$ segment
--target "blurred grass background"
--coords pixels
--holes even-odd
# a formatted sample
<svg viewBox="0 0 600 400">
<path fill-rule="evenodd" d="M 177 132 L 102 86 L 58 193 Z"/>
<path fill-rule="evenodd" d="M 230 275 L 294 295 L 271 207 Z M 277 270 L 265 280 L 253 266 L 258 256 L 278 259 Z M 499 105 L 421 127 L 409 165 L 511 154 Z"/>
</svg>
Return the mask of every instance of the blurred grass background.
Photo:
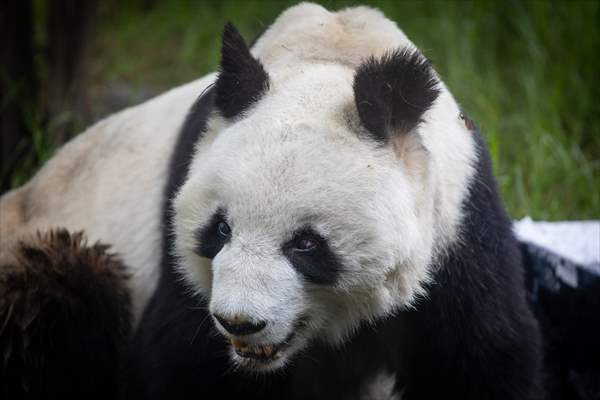
<svg viewBox="0 0 600 400">
<path fill-rule="evenodd" d="M 318 2 L 331 10 L 358 4 L 367 4 L 377 7 L 398 24 L 431 60 L 459 102 L 487 138 L 503 197 L 512 216 L 517 219 L 529 214 L 535 219 L 551 220 L 600 218 L 600 2 L 596 1 L 392 1 L 330 1 Z M 73 136 L 88 124 L 118 109 L 134 104 L 170 88 L 197 78 L 217 68 L 221 28 L 230 19 L 249 41 L 268 26 L 282 10 L 295 3 L 291 1 L 229 1 L 140 0 L 98 2 L 89 21 L 90 30 L 82 54 L 84 60 L 78 90 L 84 94 L 74 107 L 54 114 L 40 111 L 35 102 L 18 105 L 26 117 L 29 138 L 17 165 L 6 178 L 13 187 L 26 181 L 60 143 L 49 139 L 56 130 L 67 131 L 65 138 Z M 34 51 L 41 52 L 48 40 L 46 27 L 47 3 L 36 0 L 33 4 Z M 36 58 L 36 74 L 42 84 L 53 79 L 39 54 Z M 3 110 L 11 101 L 9 96 L 2 101 Z M 19 103 L 19 96 L 13 96 L 12 101 Z"/>
</svg>

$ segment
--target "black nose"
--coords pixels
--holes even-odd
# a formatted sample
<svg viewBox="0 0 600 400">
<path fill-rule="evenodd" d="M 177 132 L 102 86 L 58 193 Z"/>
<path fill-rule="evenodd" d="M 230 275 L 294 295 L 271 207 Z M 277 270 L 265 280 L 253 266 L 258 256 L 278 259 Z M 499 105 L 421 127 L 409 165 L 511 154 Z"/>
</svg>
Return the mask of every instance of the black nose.
<svg viewBox="0 0 600 400">
<path fill-rule="evenodd" d="M 254 322 L 250 322 L 246 319 L 242 317 L 236 316 L 232 319 L 228 319 L 220 315 L 214 314 L 214 316 L 226 331 L 233 335 L 247 335 L 255 333 L 263 329 L 266 325 L 266 321 Z"/>
</svg>

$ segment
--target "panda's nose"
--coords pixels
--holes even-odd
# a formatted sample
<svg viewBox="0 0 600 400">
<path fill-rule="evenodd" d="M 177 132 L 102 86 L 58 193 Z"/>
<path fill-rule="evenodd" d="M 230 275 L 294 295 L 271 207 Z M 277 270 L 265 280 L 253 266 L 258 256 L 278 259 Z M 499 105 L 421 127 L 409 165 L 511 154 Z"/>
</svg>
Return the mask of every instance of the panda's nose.
<svg viewBox="0 0 600 400">
<path fill-rule="evenodd" d="M 265 321 L 254 322 L 250 322 L 249 319 L 239 315 L 236 315 L 232 318 L 225 318 L 223 315 L 213 314 L 214 316 L 226 331 L 233 335 L 249 335 L 258 332 L 263 329 L 266 325 Z"/>
</svg>

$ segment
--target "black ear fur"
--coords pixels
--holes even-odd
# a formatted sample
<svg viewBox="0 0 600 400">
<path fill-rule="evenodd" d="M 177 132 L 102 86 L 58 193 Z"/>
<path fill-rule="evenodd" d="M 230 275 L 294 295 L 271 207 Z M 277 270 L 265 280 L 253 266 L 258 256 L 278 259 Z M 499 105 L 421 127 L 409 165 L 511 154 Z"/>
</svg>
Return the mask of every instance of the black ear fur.
<svg viewBox="0 0 600 400">
<path fill-rule="evenodd" d="M 355 75 L 353 86 L 356 106 L 362 123 L 375 139 L 382 142 L 387 142 L 391 135 L 409 132 L 417 126 L 424 112 L 430 108 L 439 95 L 438 82 L 430 63 L 418 50 L 406 47 L 389 52 L 378 59 L 371 57 L 358 68 Z"/>
<path fill-rule="evenodd" d="M 220 70 L 215 86 L 216 92 L 215 105 L 225 118 L 232 118 L 243 112 L 263 95 L 269 89 L 269 77 L 261 63 L 252 56 L 246 43 L 235 27 L 229 21 L 224 28 L 222 42 Z"/>
</svg>

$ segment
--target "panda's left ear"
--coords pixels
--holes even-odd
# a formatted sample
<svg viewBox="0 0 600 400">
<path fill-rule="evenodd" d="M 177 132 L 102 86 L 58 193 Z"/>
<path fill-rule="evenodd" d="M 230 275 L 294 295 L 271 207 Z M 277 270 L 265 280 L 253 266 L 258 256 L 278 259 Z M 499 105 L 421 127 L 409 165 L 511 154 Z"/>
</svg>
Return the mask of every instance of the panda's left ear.
<svg viewBox="0 0 600 400">
<path fill-rule="evenodd" d="M 417 50 L 409 47 L 386 53 L 383 57 L 376 59 L 372 57 L 363 63 L 356 71 L 353 87 L 355 98 L 355 102 L 361 122 L 374 139 L 383 143 L 388 143 L 394 137 L 405 134 L 413 130 L 420 122 L 424 113 L 433 105 L 439 94 L 439 82 L 429 61 Z"/>
<path fill-rule="evenodd" d="M 242 113 L 262 96 L 269 89 L 269 77 L 262 64 L 252 56 L 246 42 L 234 26 L 228 22 L 224 28 L 222 39 L 221 59 L 218 77 L 215 83 L 215 104 L 217 108 L 225 118 L 232 118 Z"/>
</svg>

